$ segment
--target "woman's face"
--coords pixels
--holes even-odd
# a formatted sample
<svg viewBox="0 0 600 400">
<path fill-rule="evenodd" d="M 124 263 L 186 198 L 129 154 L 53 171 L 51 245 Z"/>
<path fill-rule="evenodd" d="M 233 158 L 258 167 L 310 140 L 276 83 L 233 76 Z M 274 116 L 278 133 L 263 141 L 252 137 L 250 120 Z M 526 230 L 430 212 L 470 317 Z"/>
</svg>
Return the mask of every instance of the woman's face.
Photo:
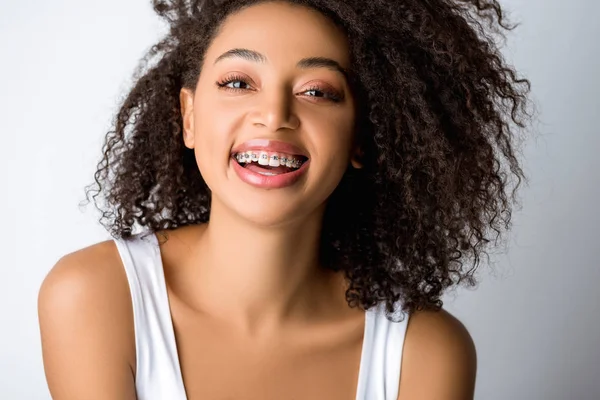
<svg viewBox="0 0 600 400">
<path fill-rule="evenodd" d="M 252 6 L 230 16 L 225 22 L 207 51 L 195 93 L 183 88 L 181 97 L 184 120 L 184 140 L 187 148 L 193 148 L 202 175 L 212 192 L 212 207 L 223 207 L 252 222 L 267 226 L 281 225 L 323 210 L 325 201 L 338 184 L 350 161 L 354 140 L 353 136 L 355 112 L 354 100 L 344 71 L 349 68 L 348 44 L 345 34 L 325 17 L 313 10 L 280 2 L 271 2 Z M 237 150 L 256 154 L 258 161 L 237 163 Z M 287 161 L 286 167 L 273 167 L 290 156 L 301 161 L 300 153 L 309 159 L 296 171 L 293 159 Z M 285 148 L 286 143 L 296 148 Z"/>
</svg>

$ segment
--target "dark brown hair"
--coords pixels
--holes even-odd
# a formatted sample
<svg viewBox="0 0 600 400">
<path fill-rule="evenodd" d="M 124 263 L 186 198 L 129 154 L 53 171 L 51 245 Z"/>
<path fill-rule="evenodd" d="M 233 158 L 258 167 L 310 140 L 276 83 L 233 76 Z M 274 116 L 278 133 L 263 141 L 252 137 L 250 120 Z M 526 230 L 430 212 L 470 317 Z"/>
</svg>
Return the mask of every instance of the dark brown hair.
<svg viewBox="0 0 600 400">
<path fill-rule="evenodd" d="M 347 34 L 350 43 L 352 89 L 359 104 L 356 129 L 364 154 L 362 170 L 349 169 L 328 201 L 323 226 L 321 252 L 324 267 L 344 272 L 351 284 L 346 294 L 349 305 L 367 308 L 384 301 L 389 312 L 399 300 L 406 311 L 427 308 L 438 309 L 442 304 L 440 297 L 447 288 L 458 284 L 475 285 L 474 273 L 489 244 L 496 242 L 510 225 L 515 193 L 524 176 L 517 157 L 518 133 L 524 131 L 529 118 L 529 81 L 519 77 L 500 54 L 498 43 L 504 29 L 511 29 L 497 0 L 290 0 L 286 2 L 313 8 L 327 16 Z M 87 201 L 92 190 L 96 207 L 102 211 L 101 223 L 116 237 L 129 238 L 137 225 L 151 232 L 208 221 L 210 210 L 210 191 L 200 174 L 193 151 L 183 145 L 179 94 L 181 87 L 195 88 L 205 51 L 224 19 L 233 12 L 260 1 L 252 0 L 199 1 L 153 0 L 154 10 L 169 22 L 170 32 L 147 53 L 134 74 L 134 84 L 115 117 L 114 128 L 108 133 L 95 177 L 95 189 L 86 188 Z M 101 205 L 96 201 L 101 192 L 106 203 Z"/>
</svg>

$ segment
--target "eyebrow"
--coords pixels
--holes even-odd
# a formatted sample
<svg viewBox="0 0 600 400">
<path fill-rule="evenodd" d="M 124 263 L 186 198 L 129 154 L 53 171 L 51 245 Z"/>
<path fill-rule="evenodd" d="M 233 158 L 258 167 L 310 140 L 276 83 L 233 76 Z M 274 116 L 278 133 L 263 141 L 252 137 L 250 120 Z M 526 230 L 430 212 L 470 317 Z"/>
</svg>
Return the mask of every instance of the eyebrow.
<svg viewBox="0 0 600 400">
<path fill-rule="evenodd" d="M 326 57 L 307 57 L 309 58 L 304 58 L 297 62 L 296 66 L 301 69 L 324 68 L 341 73 L 348 80 L 348 71 L 340 65 L 337 61 Z M 225 59 L 232 58 L 241 58 L 252 62 L 263 63 L 263 64 L 267 62 L 267 57 L 257 51 L 241 48 L 234 48 L 218 56 L 213 64 L 214 65 Z"/>
</svg>

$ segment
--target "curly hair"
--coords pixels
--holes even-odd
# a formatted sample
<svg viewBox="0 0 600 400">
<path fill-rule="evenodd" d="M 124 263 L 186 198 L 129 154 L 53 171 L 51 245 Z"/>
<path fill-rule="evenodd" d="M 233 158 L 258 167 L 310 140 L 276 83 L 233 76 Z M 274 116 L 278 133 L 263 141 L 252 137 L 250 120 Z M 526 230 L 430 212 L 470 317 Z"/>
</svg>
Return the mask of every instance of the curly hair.
<svg viewBox="0 0 600 400">
<path fill-rule="evenodd" d="M 525 177 L 517 157 L 519 133 L 528 125 L 530 81 L 521 77 L 504 59 L 497 45 L 505 30 L 512 30 L 497 0 L 286 0 L 286 2 L 315 9 L 331 19 L 348 37 L 351 65 L 351 87 L 357 100 L 356 130 L 363 153 L 363 169 L 348 169 L 327 203 L 322 229 L 320 253 L 323 267 L 343 272 L 349 284 L 345 297 L 350 306 L 367 309 L 383 301 L 389 314 L 400 300 L 404 311 L 441 308 L 443 291 L 459 284 L 474 286 L 475 272 L 490 243 L 498 240 L 511 224 L 511 210 L 516 200 L 516 190 Z M 227 15 L 265 0 L 153 0 L 154 10 L 170 24 L 168 34 L 147 51 L 133 75 L 134 82 L 115 117 L 114 128 L 107 134 L 92 186 L 85 188 L 102 214 L 99 222 L 117 238 L 131 237 L 135 224 L 151 232 L 205 222 L 209 219 L 211 193 L 201 175 L 192 151 L 183 145 L 179 92 L 183 87 L 195 89 L 205 52 Z M 102 192 L 106 203 L 100 206 L 96 200 Z"/>
</svg>

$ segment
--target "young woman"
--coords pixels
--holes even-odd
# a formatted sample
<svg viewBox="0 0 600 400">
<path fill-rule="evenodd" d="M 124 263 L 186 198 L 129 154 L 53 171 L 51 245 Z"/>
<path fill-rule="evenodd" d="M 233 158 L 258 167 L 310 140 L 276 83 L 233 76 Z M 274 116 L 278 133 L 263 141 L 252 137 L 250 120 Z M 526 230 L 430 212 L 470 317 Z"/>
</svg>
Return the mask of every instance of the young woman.
<svg viewBox="0 0 600 400">
<path fill-rule="evenodd" d="M 440 297 L 449 286 L 473 282 L 473 272 L 486 246 L 510 224 L 511 200 L 509 188 L 523 177 L 515 152 L 514 135 L 525 119 L 529 86 L 502 59 L 491 36 L 504 26 L 501 9 L 495 0 L 376 0 L 212 1 L 154 0 L 154 8 L 172 26 L 169 34 L 149 52 L 107 138 L 97 173 L 95 198 L 102 192 L 106 200 L 101 221 L 115 238 L 63 256 L 45 279 L 39 294 L 39 313 L 46 375 L 53 399 L 332 400 L 460 400 L 473 398 L 476 368 L 475 346 L 463 325 L 443 309 Z"/>
</svg>

